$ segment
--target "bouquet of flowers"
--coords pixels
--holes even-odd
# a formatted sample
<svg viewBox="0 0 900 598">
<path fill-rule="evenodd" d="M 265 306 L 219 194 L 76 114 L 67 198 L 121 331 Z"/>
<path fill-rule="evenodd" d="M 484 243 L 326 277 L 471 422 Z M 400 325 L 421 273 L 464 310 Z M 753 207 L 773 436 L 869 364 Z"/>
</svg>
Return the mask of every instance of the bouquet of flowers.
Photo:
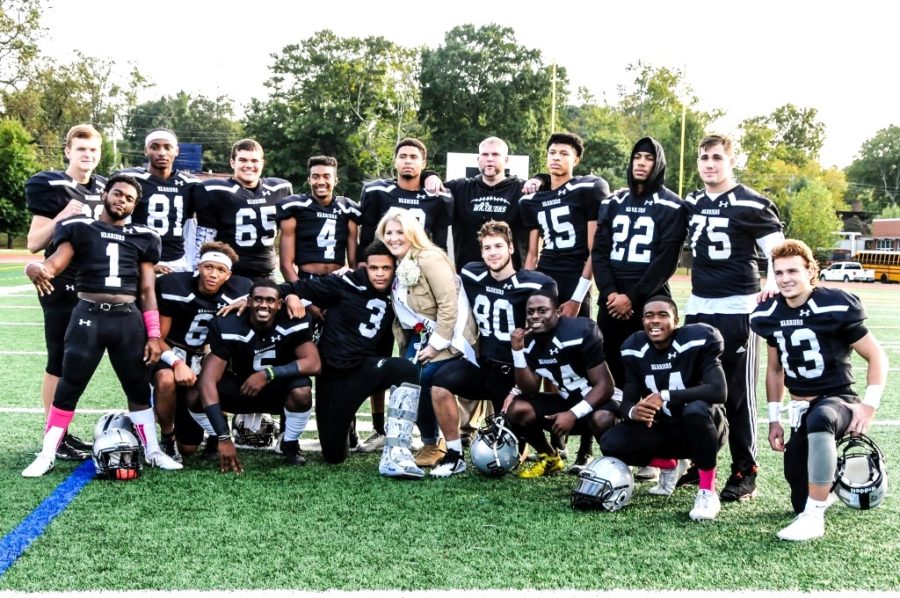
<svg viewBox="0 0 900 598">
<path fill-rule="evenodd" d="M 399 282 L 408 288 L 414 286 L 418 281 L 421 275 L 421 270 L 415 258 L 407 255 L 400 262 L 397 267 L 396 275 Z"/>
</svg>

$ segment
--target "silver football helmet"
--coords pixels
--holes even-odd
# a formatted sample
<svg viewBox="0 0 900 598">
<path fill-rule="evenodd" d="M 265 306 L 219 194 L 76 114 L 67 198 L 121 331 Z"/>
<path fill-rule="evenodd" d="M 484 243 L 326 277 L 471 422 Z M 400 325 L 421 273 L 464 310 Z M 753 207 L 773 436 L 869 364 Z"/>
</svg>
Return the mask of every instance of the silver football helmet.
<svg viewBox="0 0 900 598">
<path fill-rule="evenodd" d="M 277 424 L 269 414 L 261 413 L 254 413 L 250 414 L 236 414 L 232 420 L 232 428 L 235 446 L 259 448 L 267 448 L 272 446 L 275 439 L 279 432 Z"/>
<path fill-rule="evenodd" d="M 141 446 L 135 435 L 128 431 L 120 428 L 112 428 L 101 433 L 94 441 L 92 449 L 92 458 L 97 476 L 103 479 L 116 480 L 133 480 L 138 478 L 142 469 L 141 460 Z"/>
<path fill-rule="evenodd" d="M 580 473 L 578 482 L 571 496 L 571 506 L 575 509 L 601 509 L 612 512 L 624 508 L 630 501 L 634 487 L 634 482 L 631 470 L 626 464 L 617 458 L 605 456 L 594 460 Z"/>
<path fill-rule="evenodd" d="M 112 429 L 122 429 L 134 434 L 133 424 L 127 412 L 122 410 L 113 410 L 102 415 L 95 426 L 94 435 L 94 440 L 98 439 L 105 431 Z"/>
<path fill-rule="evenodd" d="M 484 426 L 478 430 L 471 444 L 470 451 L 472 463 L 478 471 L 485 475 L 493 477 L 501 477 L 516 467 L 519 461 L 518 439 L 515 434 L 507 425 L 505 415 L 500 413 L 488 416 Z"/>
<path fill-rule="evenodd" d="M 884 455 L 878 446 L 866 435 L 855 436 L 847 435 L 838 442 L 837 447 L 838 453 L 834 492 L 845 504 L 853 508 L 865 510 L 877 507 L 883 501 L 888 489 L 888 478 Z"/>
</svg>

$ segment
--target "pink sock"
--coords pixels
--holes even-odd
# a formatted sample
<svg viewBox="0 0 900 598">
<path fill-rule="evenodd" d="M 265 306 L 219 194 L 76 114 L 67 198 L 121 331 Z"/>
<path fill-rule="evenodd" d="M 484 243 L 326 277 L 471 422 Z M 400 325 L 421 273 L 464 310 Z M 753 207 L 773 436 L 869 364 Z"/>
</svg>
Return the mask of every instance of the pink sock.
<svg viewBox="0 0 900 598">
<path fill-rule="evenodd" d="M 649 466 L 658 468 L 663 469 L 674 469 L 677 465 L 677 460 L 673 459 L 654 458 L 650 461 Z"/>
<path fill-rule="evenodd" d="M 67 411 L 59 409 L 54 406 L 51 406 L 48 416 L 45 428 L 45 433 L 52 427 L 62 428 L 63 430 L 67 430 L 74 416 L 74 411 Z"/>
<path fill-rule="evenodd" d="M 699 470 L 699 489 L 705 490 L 714 491 L 715 487 L 716 471 L 716 467 L 709 470 Z"/>
</svg>

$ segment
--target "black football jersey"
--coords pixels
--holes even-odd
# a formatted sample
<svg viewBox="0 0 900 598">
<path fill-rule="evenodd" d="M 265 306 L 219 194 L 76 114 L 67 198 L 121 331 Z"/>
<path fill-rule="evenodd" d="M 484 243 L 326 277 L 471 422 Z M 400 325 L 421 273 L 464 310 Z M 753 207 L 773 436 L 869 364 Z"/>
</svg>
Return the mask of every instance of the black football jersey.
<svg viewBox="0 0 900 598">
<path fill-rule="evenodd" d="M 267 275 L 276 268 L 274 242 L 277 227 L 276 218 L 278 201 L 293 193 L 291 183 L 283 179 L 271 177 L 260 178 L 260 184 L 253 190 L 244 188 L 233 178 L 207 180 L 197 187 L 195 201 L 198 227 L 217 229 L 216 240 L 229 244 L 238 253 L 239 261 L 236 265 L 242 273 L 255 273 L 260 276 Z"/>
<path fill-rule="evenodd" d="M 461 280 L 479 330 L 479 356 L 484 359 L 489 359 L 506 363 L 512 363 L 510 336 L 513 330 L 525 327 L 525 306 L 530 295 L 538 290 L 543 289 L 556 291 L 556 283 L 549 277 L 537 271 L 521 270 L 503 280 L 495 280 L 484 262 L 469 262 L 461 271 Z"/>
<path fill-rule="evenodd" d="M 116 226 L 90 218 L 76 217 L 60 221 L 55 228 L 54 243 L 68 242 L 73 246 L 74 255 L 71 267 L 76 273 L 76 290 L 82 292 L 138 295 L 140 286 L 140 262 L 158 263 L 161 253 L 161 241 L 155 231 L 147 227 L 136 225 Z"/>
<path fill-rule="evenodd" d="M 445 250 L 447 249 L 448 229 L 451 223 L 453 211 L 453 197 L 448 193 L 441 193 L 437 195 L 429 195 L 422 188 L 418 191 L 408 191 L 399 187 L 395 180 L 376 180 L 365 185 L 361 193 L 360 204 L 360 251 L 364 250 L 375 238 L 375 229 L 382 216 L 391 208 L 400 208 L 410 210 L 423 225 L 426 232 L 435 244 Z"/>
<path fill-rule="evenodd" d="M 135 167 L 118 172 L 133 177 L 140 183 L 142 190 L 142 198 L 135 208 L 131 218 L 131 222 L 153 228 L 160 235 L 162 242 L 162 261 L 169 262 L 180 259 L 185 254 L 184 229 L 185 222 L 194 216 L 194 189 L 201 181 L 188 172 L 174 171 L 170 177 L 165 180 L 152 174 L 144 167 Z"/>
<path fill-rule="evenodd" d="M 454 257 L 458 267 L 481 259 L 481 249 L 476 235 L 484 223 L 493 220 L 505 222 L 511 227 L 515 249 L 512 261 L 516 267 L 520 267 L 528 248 L 528 231 L 525 227 L 520 214 L 519 202 L 523 194 L 521 189 L 526 182 L 517 177 L 506 178 L 495 186 L 490 186 L 484 183 L 482 175 L 471 178 L 464 178 L 448 181 L 444 184 L 452 193 L 454 203 L 453 232 Z"/>
<path fill-rule="evenodd" d="M 168 344 L 188 349 L 195 353 L 200 352 L 207 341 L 209 321 L 214 318 L 219 309 L 247 296 L 252 283 L 249 279 L 235 275 L 231 276 L 214 296 L 202 294 L 197 287 L 197 274 L 186 272 L 175 272 L 158 278 L 156 282 L 156 291 L 158 306 L 161 315 L 171 318 L 171 325 L 166 340 Z"/>
<path fill-rule="evenodd" d="M 670 392 L 670 410 L 675 416 L 686 401 L 679 394 L 689 389 L 697 389 L 709 378 L 708 371 L 715 369 L 721 371 L 720 357 L 725 345 L 719 330 L 706 324 L 699 323 L 685 325 L 675 330 L 670 347 L 660 351 L 652 344 L 644 331 L 639 331 L 631 335 L 622 345 L 621 354 L 626 374 L 622 410 L 626 411 L 644 396 L 666 390 Z M 711 403 L 721 403 L 724 396 L 724 389 L 720 389 L 721 396 L 700 396 L 695 392 L 688 393 L 691 400 L 706 400 Z M 719 378 L 724 380 L 724 374 L 720 373 Z"/>
<path fill-rule="evenodd" d="M 308 195 L 293 195 L 278 202 L 277 222 L 292 218 L 296 221 L 295 238 L 295 262 L 298 266 L 313 263 L 334 263 L 344 265 L 346 261 L 347 242 L 349 235 L 348 222 L 359 223 L 360 213 L 358 204 L 346 197 L 336 196 L 328 206 L 323 205 Z"/>
<path fill-rule="evenodd" d="M 587 318 L 560 317 L 556 330 L 545 338 L 533 338 L 525 348 L 526 360 L 530 369 L 557 387 L 564 398 L 584 398 L 591 389 L 588 377 L 588 370 L 605 362 L 602 337 L 596 322 Z"/>
<path fill-rule="evenodd" d="M 791 394 L 805 397 L 847 393 L 854 380 L 851 370 L 851 345 L 869 333 L 864 323 L 866 316 L 863 306 L 857 296 L 838 289 L 815 288 L 807 301 L 797 308 L 791 308 L 780 294 L 759 305 L 750 316 L 750 325 L 754 332 L 764 337 L 769 345 L 777 348 L 784 372 L 784 382 Z"/>
<path fill-rule="evenodd" d="M 597 220 L 600 203 L 609 193 L 608 183 L 601 178 L 590 176 L 574 177 L 564 185 L 554 190 L 541 191 L 523 196 L 519 204 L 525 228 L 539 230 L 543 238 L 543 246 L 540 253 L 540 263 L 542 270 L 565 270 L 582 267 L 589 254 L 588 222 Z"/>
<path fill-rule="evenodd" d="M 334 368 L 347 369 L 357 366 L 366 357 L 390 356 L 393 341 L 392 326 L 394 315 L 389 290 L 384 292 L 377 291 L 370 285 L 365 267 L 340 275 L 330 275 L 292 283 L 293 290 L 301 297 L 326 311 L 322 334 L 318 344 L 321 357 L 326 364 Z"/>
<path fill-rule="evenodd" d="M 603 304 L 610 292 L 628 292 L 636 303 L 641 304 L 661 288 L 676 270 L 686 232 L 686 213 L 682 199 L 662 186 L 657 192 L 638 198 L 627 189 L 601 201 L 593 250 L 594 274 Z"/>
<path fill-rule="evenodd" d="M 70 200 L 75 199 L 83 203 L 82 215 L 89 218 L 98 219 L 103 208 L 101 196 L 106 184 L 106 178 L 98 175 L 92 175 L 87 185 L 80 185 L 64 172 L 56 171 L 45 171 L 36 174 L 27 180 L 25 187 L 25 196 L 27 208 L 34 215 L 53 219 L 63 210 Z M 60 274 L 55 278 L 65 281 L 74 281 L 75 273 L 71 268 Z M 56 250 L 55 242 L 51 241 L 45 252 L 45 257 L 51 256 Z"/>
<path fill-rule="evenodd" d="M 692 293 L 698 297 L 715 298 L 752 294 L 760 290 L 756 240 L 783 231 L 777 208 L 771 201 L 744 185 L 738 186 L 712 200 L 704 190 L 695 191 L 685 198 L 685 206 L 688 212 L 689 234 L 693 257 L 692 273 Z"/>
<path fill-rule="evenodd" d="M 229 370 L 239 379 L 244 380 L 254 373 L 270 366 L 284 365 L 296 360 L 295 349 L 303 343 L 312 341 L 312 336 L 309 316 L 299 319 L 290 319 L 283 307 L 276 317 L 275 325 L 266 332 L 257 331 L 250 325 L 249 310 L 240 316 L 234 312 L 223 317 L 210 321 L 208 338 L 211 352 L 227 362 Z"/>
</svg>

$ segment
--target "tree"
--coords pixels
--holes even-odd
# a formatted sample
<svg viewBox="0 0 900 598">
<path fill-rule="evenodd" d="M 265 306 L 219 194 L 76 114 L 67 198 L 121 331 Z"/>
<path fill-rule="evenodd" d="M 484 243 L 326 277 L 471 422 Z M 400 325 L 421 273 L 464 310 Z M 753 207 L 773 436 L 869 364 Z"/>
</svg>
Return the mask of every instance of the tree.
<svg viewBox="0 0 900 598">
<path fill-rule="evenodd" d="M 429 153 L 435 163 L 443 164 L 447 152 L 455 151 L 474 152 L 479 142 L 489 136 L 498 136 L 507 142 L 512 154 L 528 154 L 543 164 L 544 144 L 551 131 L 550 123 L 553 81 L 553 67 L 544 64 L 540 51 L 526 48 L 516 41 L 513 29 L 494 24 L 479 27 L 467 23 L 446 32 L 443 45 L 433 49 L 422 49 L 420 120 L 430 134 Z M 564 68 L 556 68 L 557 109 L 565 107 L 567 78 Z"/>
<path fill-rule="evenodd" d="M 144 162 L 144 141 L 148 133 L 163 126 L 176 132 L 180 143 L 195 143 L 203 145 L 202 169 L 220 172 L 229 172 L 231 146 L 243 136 L 243 126 L 235 119 L 233 101 L 225 95 L 214 99 L 181 91 L 174 96 L 166 96 L 137 105 L 127 114 L 122 151 L 127 164 L 138 165 Z"/>
<path fill-rule="evenodd" d="M 3 118 L 0 122 L 0 229 L 7 234 L 7 248 L 11 248 L 14 236 L 27 232 L 30 221 L 30 215 L 26 207 L 23 190 L 25 183 L 30 176 L 40 169 L 32 143 L 32 140 L 21 123 L 13 119 Z"/>
<path fill-rule="evenodd" d="M 812 160 L 816 162 L 825 138 L 825 124 L 816 120 L 817 112 L 816 108 L 799 108 L 792 104 L 787 104 L 775 109 L 770 115 L 753 117 L 744 120 L 740 126 L 742 131 L 741 148 L 747 157 L 746 171 L 761 173 L 767 165 L 777 160 L 800 168 Z"/>
<path fill-rule="evenodd" d="M 0 7 L 0 90 L 11 90 L 26 79 L 31 65 L 38 55 L 37 41 L 43 31 L 40 25 L 41 0 L 5 0 Z"/>
<path fill-rule="evenodd" d="M 871 190 L 871 200 L 866 207 L 875 211 L 897 204 L 900 196 L 900 127 L 892 125 L 877 132 L 875 136 L 865 141 L 859 150 L 859 156 L 846 170 L 847 177 L 854 189 L 854 196 L 865 199 L 864 191 Z"/>
<path fill-rule="evenodd" d="M 787 237 L 803 240 L 816 253 L 827 251 L 833 248 L 837 239 L 837 233 L 842 229 L 842 223 L 836 214 L 836 207 L 832 200 L 832 194 L 822 181 L 815 180 L 803 182 L 801 186 L 788 199 L 783 215 L 787 222 L 785 233 Z"/>
<path fill-rule="evenodd" d="M 364 179 L 387 175 L 391 169 L 394 144 L 404 136 L 421 134 L 415 117 L 418 100 L 417 81 L 417 51 L 399 46 L 382 37 L 341 38 L 326 29 L 299 44 L 287 45 L 274 59 L 266 85 L 271 92 L 268 100 L 253 99 L 244 122 L 247 134 L 264 140 L 268 171 L 298 183 L 305 178 L 307 157 L 318 154 L 334 155 L 339 160 L 342 195 L 358 195 Z"/>
<path fill-rule="evenodd" d="M 564 128 L 581 136 L 585 142 L 585 151 L 578 168 L 578 172 L 587 172 L 601 176 L 609 182 L 611 189 L 623 188 L 627 183 L 626 170 L 633 141 L 628 139 L 623 130 L 625 125 L 621 112 L 614 107 L 598 103 L 583 88 L 579 93 L 580 105 L 566 105 L 563 115 Z"/>
</svg>

